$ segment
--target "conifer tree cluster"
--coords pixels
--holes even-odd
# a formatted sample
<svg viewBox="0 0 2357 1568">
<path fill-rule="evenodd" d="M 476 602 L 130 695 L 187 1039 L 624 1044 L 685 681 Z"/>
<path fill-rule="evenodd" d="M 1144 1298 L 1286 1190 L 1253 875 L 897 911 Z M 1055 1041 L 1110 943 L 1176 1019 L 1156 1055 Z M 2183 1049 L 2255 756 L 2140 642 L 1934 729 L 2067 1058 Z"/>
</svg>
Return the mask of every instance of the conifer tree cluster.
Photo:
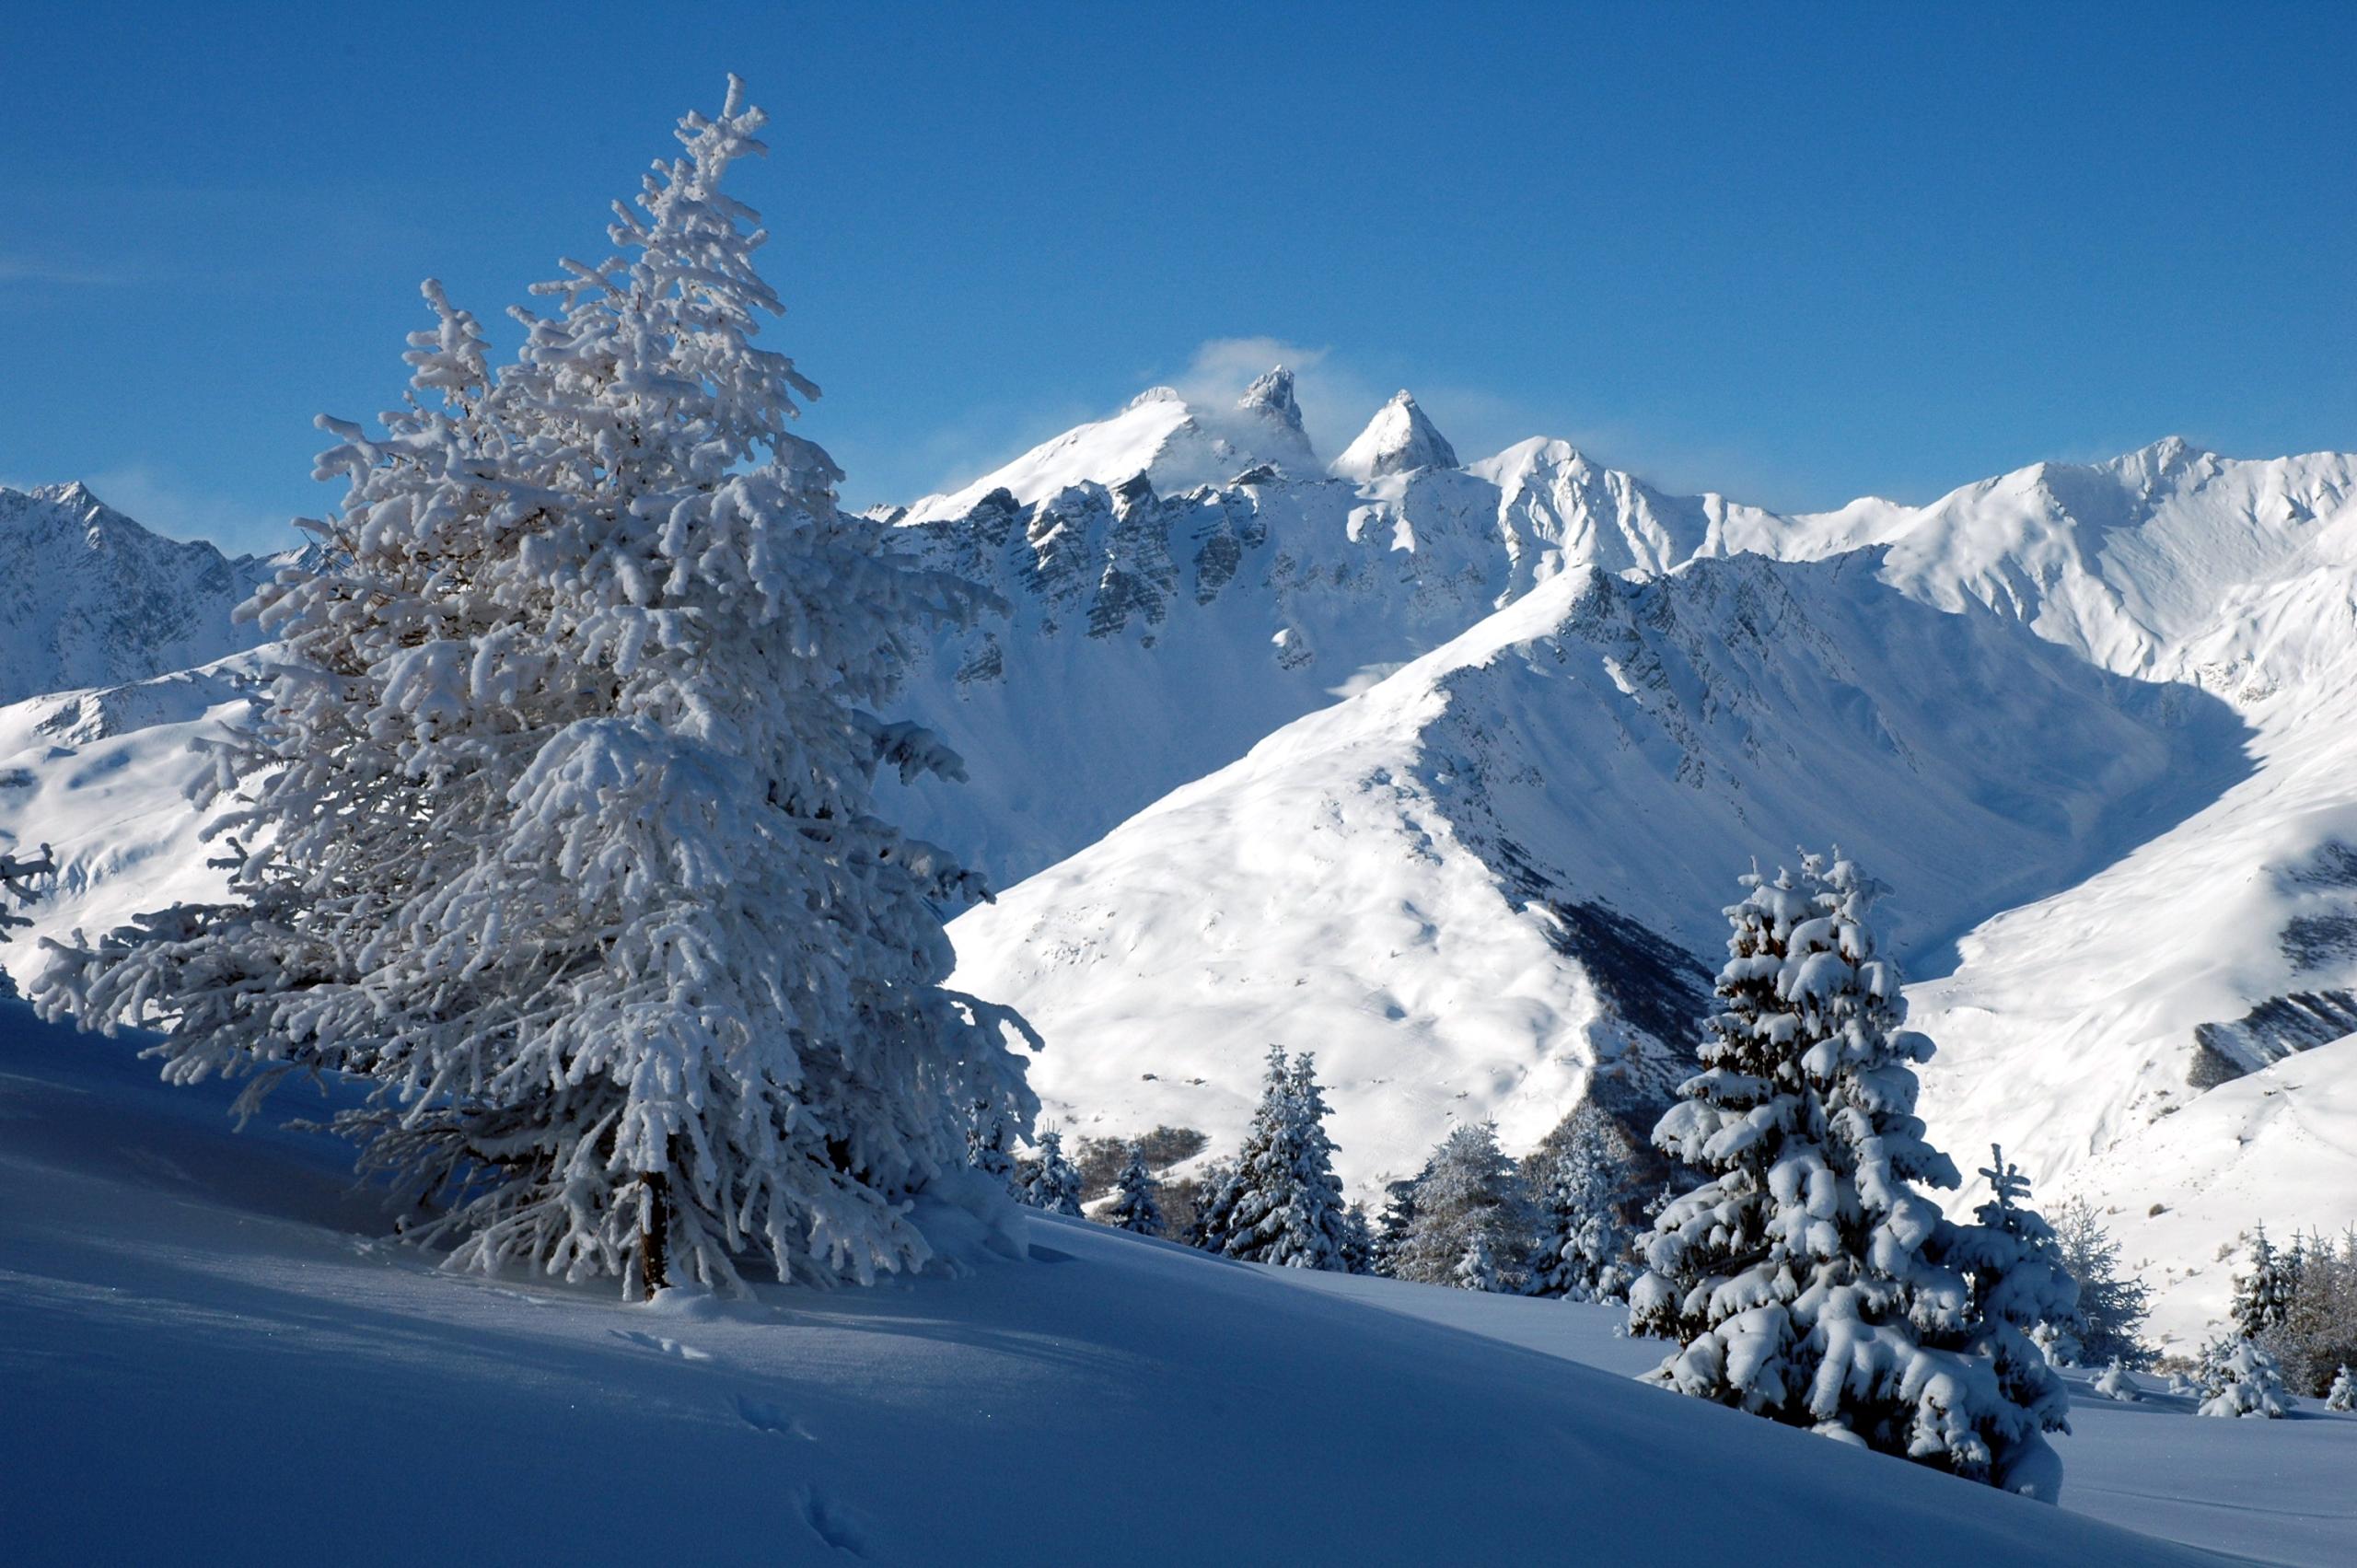
<svg viewBox="0 0 2357 1568">
<path fill-rule="evenodd" d="M 2324 1398 L 2341 1365 L 2357 1361 L 2357 1228 L 2345 1233 L 2337 1245 L 2322 1237 L 2295 1234 L 2288 1250 L 2275 1248 L 2260 1225 L 2253 1237 L 2247 1266 L 2238 1276 L 2232 1311 L 2236 1332 L 2253 1341 L 2274 1358 L 2289 1388 L 2303 1397 Z"/>
<path fill-rule="evenodd" d="M 1308 1052 L 1289 1060 L 1281 1046 L 1269 1051 L 1262 1097 L 1241 1150 L 1202 1209 L 1193 1237 L 1198 1246 L 1226 1256 L 1279 1266 L 1340 1272 L 1360 1269 L 1366 1246 L 1360 1219 L 1345 1202 L 1331 1163 L 1334 1146 L 1323 1125 L 1328 1110 Z"/>
<path fill-rule="evenodd" d="M 749 1258 L 787 1279 L 865 1282 L 927 1257 L 908 1198 L 963 1171 L 970 1107 L 1019 1131 L 1034 1112 L 1006 1013 L 943 988 L 953 960 L 939 912 L 983 891 L 948 855 L 902 836 L 871 808 L 876 773 L 961 775 L 958 760 L 916 726 L 881 717 L 925 629 L 971 613 L 975 590 L 895 556 L 884 529 L 837 510 L 833 460 L 789 427 L 815 387 L 755 337 L 781 304 L 754 264 L 767 232 L 722 186 L 765 122 L 732 78 L 723 112 L 681 122 L 681 156 L 657 163 L 610 229 L 617 253 L 539 287 L 552 313 L 517 312 L 524 346 L 496 372 L 478 320 L 426 284 L 435 325 L 411 336 L 412 397 L 374 433 L 336 419 L 319 471 L 349 486 L 310 555 L 261 591 L 253 608 L 275 651 L 250 726 L 215 753 L 203 796 L 228 796 L 233 881 L 226 902 L 150 915 L 52 966 L 41 1004 L 90 1023 L 162 1025 L 168 1076 L 247 1075 L 246 1109 L 287 1074 L 329 1069 L 368 1086 L 372 1102 L 337 1122 L 420 1207 L 412 1235 L 453 1246 L 456 1265 L 623 1278 L 633 1295 L 677 1283 L 732 1284 Z"/>
<path fill-rule="evenodd" d="M 2060 1465 L 2044 1434 L 2066 1429 L 2062 1391 L 2027 1336 L 2033 1326 L 2072 1311 L 2076 1295 L 2045 1225 L 2026 1210 L 2018 1172 L 1993 1161 L 1992 1196 L 1971 1226 L 1950 1223 L 1920 1188 L 1957 1186 L 1955 1166 L 1925 1138 L 1913 1066 L 1933 1053 L 1930 1040 L 1906 1029 L 1897 969 L 1877 955 L 1866 913 L 1880 889 L 1840 857 L 1805 859 L 1800 876 L 1746 877 L 1744 899 L 1726 912 L 1733 930 L 1698 1073 L 1655 1131 L 1655 1145 L 1706 1179 L 1664 1206 L 1643 1245 L 1647 1271 L 1630 1291 L 1631 1330 L 1679 1343 L 1651 1379 L 1665 1386 L 2050 1501 L 2059 1493 Z"/>
</svg>

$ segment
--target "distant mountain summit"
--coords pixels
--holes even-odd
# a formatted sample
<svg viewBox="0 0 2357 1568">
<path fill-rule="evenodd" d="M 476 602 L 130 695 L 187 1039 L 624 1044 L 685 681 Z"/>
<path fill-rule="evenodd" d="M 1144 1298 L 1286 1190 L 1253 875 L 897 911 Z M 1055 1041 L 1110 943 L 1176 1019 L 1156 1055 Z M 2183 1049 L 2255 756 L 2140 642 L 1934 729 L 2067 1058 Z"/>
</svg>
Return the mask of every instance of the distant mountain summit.
<svg viewBox="0 0 2357 1568">
<path fill-rule="evenodd" d="M 226 556 L 211 543 L 166 540 L 104 504 L 85 484 L 77 482 L 19 491 L 0 486 L 0 705 L 50 691 L 121 684 L 203 664 L 251 647 L 261 639 L 255 627 L 233 623 L 230 612 L 275 570 L 276 558 Z"/>
<path fill-rule="evenodd" d="M 1362 482 L 1426 468 L 1452 469 L 1459 466 L 1457 453 L 1406 389 L 1400 389 L 1376 414 L 1330 467 L 1336 476 Z"/>
</svg>

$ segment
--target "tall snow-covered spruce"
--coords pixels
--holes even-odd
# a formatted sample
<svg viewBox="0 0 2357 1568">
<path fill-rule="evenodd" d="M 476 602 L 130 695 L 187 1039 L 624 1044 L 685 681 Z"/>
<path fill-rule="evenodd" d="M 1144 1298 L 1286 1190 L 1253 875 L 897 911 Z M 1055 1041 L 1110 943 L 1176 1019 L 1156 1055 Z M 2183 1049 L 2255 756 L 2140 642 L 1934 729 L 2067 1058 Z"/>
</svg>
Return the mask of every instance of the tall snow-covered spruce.
<svg viewBox="0 0 2357 1568">
<path fill-rule="evenodd" d="M 204 791 L 235 796 L 231 901 L 153 914 L 94 945 L 63 951 L 41 981 L 45 1007 L 98 1024 L 163 1024 L 166 1075 L 251 1074 L 244 1109 L 289 1073 L 326 1067 L 365 1078 L 374 1098 L 338 1124 L 423 1205 L 412 1231 L 468 1267 L 530 1266 L 574 1280 L 620 1274 L 633 1295 L 687 1281 L 730 1286 L 749 1259 L 789 1279 L 865 1282 L 928 1257 L 908 1201 L 929 1187 L 966 1186 L 970 1120 L 1028 1127 L 1035 1109 L 1003 1010 L 949 993 L 942 910 L 982 890 L 941 852 L 904 838 L 870 810 L 876 770 L 959 775 L 958 761 L 914 726 L 880 718 L 924 629 L 971 611 L 970 589 L 896 558 L 877 527 L 837 511 L 834 462 L 788 427 L 815 388 L 754 337 L 780 303 L 753 263 L 767 233 L 720 185 L 765 122 L 732 77 L 722 114 L 682 121 L 683 157 L 658 162 L 610 230 L 620 254 L 538 287 L 555 313 L 514 312 L 527 332 L 517 360 L 493 374 L 478 321 L 425 285 L 438 325 L 412 336 L 412 395 L 376 436 L 337 420 L 319 472 L 349 482 L 313 565 L 287 570 L 250 606 L 280 650 L 251 727 L 217 755 Z"/>
<path fill-rule="evenodd" d="M 1955 1225 L 1917 1186 L 1957 1186 L 1955 1166 L 1925 1139 L 1913 1066 L 1933 1052 L 1929 1039 L 1905 1029 L 1898 971 L 1876 954 L 1865 916 L 1879 887 L 1840 857 L 1806 857 L 1800 876 L 1747 877 L 1745 899 L 1727 912 L 1733 929 L 1698 1074 L 1655 1131 L 1655 1144 L 1708 1179 L 1664 1206 L 1643 1247 L 1648 1269 L 1630 1291 L 1631 1330 L 1681 1344 L 1650 1378 L 1661 1385 L 2053 1502 L 2061 1467 L 2043 1434 L 2063 1429 L 2064 1400 L 2025 1332 L 2031 1322 L 2073 1305 L 2043 1223 L 2017 1210 L 2018 1179 L 1999 1162 L 1997 1196 L 1975 1226 Z"/>
</svg>

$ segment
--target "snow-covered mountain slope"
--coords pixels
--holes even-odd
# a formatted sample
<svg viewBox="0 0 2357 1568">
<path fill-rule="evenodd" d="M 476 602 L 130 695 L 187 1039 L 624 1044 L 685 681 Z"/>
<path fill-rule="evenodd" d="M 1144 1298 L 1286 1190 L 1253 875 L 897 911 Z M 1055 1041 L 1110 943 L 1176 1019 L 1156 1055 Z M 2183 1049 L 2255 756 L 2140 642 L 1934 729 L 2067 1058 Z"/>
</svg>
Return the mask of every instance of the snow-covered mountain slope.
<svg viewBox="0 0 2357 1568">
<path fill-rule="evenodd" d="M 1318 1051 L 1346 1179 L 1362 1189 L 1412 1167 L 1453 1120 L 1494 1117 L 1508 1146 L 1528 1146 L 1591 1089 L 1644 1121 L 1686 1067 L 1739 873 L 1753 860 L 1837 842 L 1869 865 L 1907 868 L 1886 930 L 1902 953 L 1926 954 L 1987 916 L 2071 883 L 2207 803 L 2240 773 L 2237 718 L 2217 699 L 2107 675 L 1996 613 L 1935 610 L 1883 583 L 1872 551 L 1802 565 L 1736 555 L 1634 582 L 1592 567 L 1556 578 L 1358 697 L 1280 729 L 1240 761 L 1168 796 L 1093 845 L 955 923 L 960 987 L 1017 1003 L 1051 1042 L 1033 1076 L 1051 1112 L 1089 1132 L 1119 1133 L 1172 1121 L 1232 1146 L 1248 1116 L 1268 1044 Z"/>
<path fill-rule="evenodd" d="M 224 1086 L 166 1086 L 123 1043 L 67 1036 L 0 1002 L 0 1321 L 9 1417 L 0 1429 L 0 1505 L 10 1562 L 411 1562 L 464 1549 L 489 1561 L 603 1562 L 678 1558 L 768 1563 L 1300 1562 L 1876 1561 L 1898 1555 L 1921 1567 L 2198 1563 L 2206 1554 L 2077 1514 L 2068 1472 L 2059 1510 L 1634 1383 L 1576 1358 L 1627 1352 L 1591 1309 L 1376 1281 L 1343 1289 L 1047 1215 L 1019 1215 L 1006 1247 L 965 1213 L 934 1204 L 918 1216 L 958 1270 L 862 1291 L 761 1288 L 739 1304 L 669 1293 L 647 1307 L 536 1280 L 453 1277 L 384 1235 L 385 1215 L 347 1184 L 348 1150 L 288 1130 L 230 1131 Z M 2356 1423 L 2206 1423 L 2191 1446 L 2154 1446 L 2150 1484 L 2270 1522 L 2310 1479 L 2344 1471 Z M 412 1507 L 383 1507 L 383 1454 L 430 1451 L 464 1433 L 466 1481 Z M 2260 1495 L 2226 1495 L 2227 1442 L 2270 1457 L 2277 1480 Z M 2310 1500 L 2304 1535 L 2255 1538 L 2256 1561 L 2297 1562 L 2336 1504 Z"/>
<path fill-rule="evenodd" d="M 234 624 L 230 613 L 277 567 L 275 558 L 226 557 L 210 543 L 167 540 L 104 505 L 83 485 L 75 483 L 22 492 L 0 487 L 0 704 L 65 689 L 115 685 L 210 662 L 250 647 L 260 639 L 252 626 Z"/>
<path fill-rule="evenodd" d="M 1225 483 L 1196 483 L 1155 452 L 1197 452 L 1203 432 L 1249 419 L 1297 439 L 1289 384 L 1279 370 L 1255 383 L 1239 412 L 1214 418 L 1153 393 L 1113 420 L 1074 431 L 955 496 L 922 504 L 903 519 L 902 541 L 932 564 L 991 587 L 1008 610 L 938 642 L 913 682 L 907 703 L 967 759 L 970 784 L 925 783 L 893 804 L 915 832 L 953 847 L 1004 886 L 1083 848 L 1165 793 L 1235 760 L 1282 724 L 1333 703 L 1444 643 L 1550 577 L 1588 564 L 1661 571 L 1693 555 L 1767 547 L 1785 522 L 1715 495 L 1671 498 L 1558 442 L 1528 441 L 1471 469 L 1423 465 L 1360 481 L 1302 476 L 1302 465 L 1257 462 Z"/>
<path fill-rule="evenodd" d="M 59 693 L 0 707 L 0 851 L 50 843 L 59 869 L 44 898 L 21 913 L 32 923 L 0 947 L 0 967 L 21 979 L 39 966 L 38 939 L 82 929 L 101 934 L 141 912 L 219 898 L 226 875 L 207 864 L 219 851 L 200 837 L 205 819 L 190 806 L 186 790 L 207 764 L 190 746 L 242 711 L 238 679 L 250 670 L 255 656 L 243 654 L 208 666 L 115 688 Z"/>
</svg>

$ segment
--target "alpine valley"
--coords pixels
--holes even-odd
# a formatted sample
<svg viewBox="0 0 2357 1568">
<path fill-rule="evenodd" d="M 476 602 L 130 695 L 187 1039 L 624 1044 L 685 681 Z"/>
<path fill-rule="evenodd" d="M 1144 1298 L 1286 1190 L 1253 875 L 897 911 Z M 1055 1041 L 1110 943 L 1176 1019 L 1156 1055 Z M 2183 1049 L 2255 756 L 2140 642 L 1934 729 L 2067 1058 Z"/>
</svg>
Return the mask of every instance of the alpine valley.
<svg viewBox="0 0 2357 1568">
<path fill-rule="evenodd" d="M 960 989 L 1019 1007 L 1045 1039 L 1031 1073 L 1051 1117 L 1085 1134 L 1200 1128 L 1214 1155 L 1242 1136 L 1270 1045 L 1317 1052 L 1344 1179 L 1362 1197 L 1413 1168 L 1450 1123 L 1493 1118 L 1509 1150 L 1526 1149 L 1588 1098 L 1642 1132 L 1689 1066 L 1740 874 L 1833 844 L 1892 886 L 1884 926 L 1910 979 L 1910 1020 L 1940 1046 L 1924 1073 L 1924 1117 L 1959 1160 L 1998 1142 L 2050 1199 L 2089 1197 L 2160 1295 L 2154 1328 L 2182 1346 L 2224 1311 L 2230 1273 L 2218 1250 L 2255 1220 L 2333 1233 L 2357 1221 L 2357 456 L 2232 459 L 2171 439 L 2098 465 L 2038 464 L 1913 507 L 1869 497 L 1829 513 L 1785 517 L 1718 495 L 1674 496 L 1546 438 L 1467 463 L 1405 391 L 1329 465 L 1311 450 L 1287 371 L 1272 370 L 1225 408 L 1155 389 L 956 491 L 874 514 L 915 556 L 991 589 L 996 608 L 926 650 L 901 705 L 964 757 L 967 782 L 886 787 L 886 808 L 981 870 L 1001 893 L 954 922 Z M 90 929 L 219 887 L 183 788 L 208 761 L 192 747 L 236 714 L 259 631 L 230 614 L 273 564 L 159 540 L 75 485 L 0 497 L 0 850 L 52 843 L 61 873 L 29 936 Z M 18 972 L 40 958 L 29 939 L 0 949 Z"/>
</svg>

